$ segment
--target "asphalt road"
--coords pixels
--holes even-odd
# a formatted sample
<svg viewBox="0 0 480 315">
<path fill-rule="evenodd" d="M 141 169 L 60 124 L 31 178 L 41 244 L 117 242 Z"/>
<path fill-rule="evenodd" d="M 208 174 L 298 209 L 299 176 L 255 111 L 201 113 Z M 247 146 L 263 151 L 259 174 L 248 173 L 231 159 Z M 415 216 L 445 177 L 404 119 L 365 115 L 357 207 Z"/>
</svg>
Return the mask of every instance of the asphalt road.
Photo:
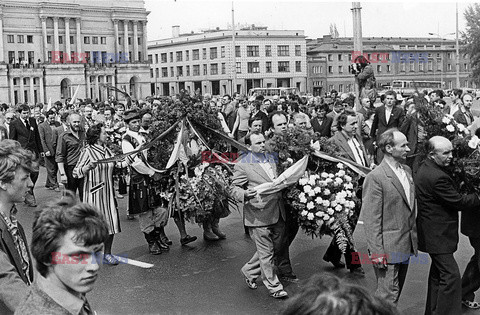
<svg viewBox="0 0 480 315">
<path fill-rule="evenodd" d="M 200 239 L 186 246 L 180 246 L 178 231 L 172 219 L 166 228 L 167 234 L 174 242 L 169 252 L 156 256 L 149 255 L 147 245 L 139 228 L 138 220 L 126 221 L 127 197 L 119 201 L 122 232 L 116 235 L 113 246 L 113 252 L 137 260 L 154 264 L 154 268 L 146 269 L 126 264 L 115 266 L 103 266 L 95 288 L 88 296 L 91 306 L 100 314 L 277 314 L 286 302 L 271 298 L 262 283 L 257 290 L 251 290 L 246 286 L 240 273 L 241 266 L 250 259 L 254 252 L 254 244 L 244 233 L 240 210 L 234 211 L 229 217 L 221 220 L 221 227 L 229 235 L 225 241 L 207 242 L 202 239 L 202 230 L 198 225 L 186 223 L 189 235 L 195 235 Z M 372 266 L 364 266 L 367 275 L 363 278 L 354 277 L 346 270 L 337 270 L 321 259 L 332 238 L 312 239 L 300 231 L 291 248 L 291 259 L 294 271 L 301 280 L 298 284 L 286 283 L 286 291 L 292 296 L 309 277 L 316 273 L 331 272 L 347 281 L 363 286 L 374 292 L 376 284 Z M 405 286 L 398 306 L 403 314 L 415 315 L 424 313 L 429 265 L 421 262 L 410 265 Z M 39 207 L 33 208 L 19 206 L 19 217 L 30 240 L 34 211 L 61 194 L 45 189 L 45 169 L 42 168 L 35 190 Z M 458 250 L 455 256 L 462 273 L 473 252 L 466 237 L 461 236 Z M 363 225 L 359 224 L 354 235 L 357 249 L 362 253 L 367 253 Z M 480 104 L 475 100 L 473 112 L 480 113 Z M 480 312 L 466 311 L 466 314 L 480 314 Z"/>
<path fill-rule="evenodd" d="M 227 218 L 221 220 L 221 226 L 228 235 L 226 240 L 214 242 L 207 242 L 202 239 L 202 230 L 197 224 L 186 224 L 189 234 L 199 236 L 198 240 L 186 246 L 180 246 L 178 231 L 172 219 L 165 230 L 174 243 L 169 252 L 156 256 L 149 255 L 147 245 L 139 229 L 138 220 L 127 222 L 125 213 L 127 198 L 119 201 L 122 232 L 114 238 L 113 253 L 125 255 L 129 258 L 154 264 L 154 268 L 146 269 L 126 264 L 115 266 L 103 266 L 95 288 L 88 296 L 91 306 L 100 314 L 277 314 L 286 302 L 272 299 L 261 283 L 258 290 L 250 290 L 245 284 L 239 271 L 243 264 L 248 261 L 254 252 L 254 244 L 244 233 L 240 212 L 235 211 Z M 291 259 L 294 271 L 301 280 L 298 284 L 286 283 L 286 291 L 292 296 L 312 274 L 323 272 L 331 272 L 347 281 L 366 287 L 373 292 L 375 288 L 375 278 L 372 266 L 364 266 L 367 275 L 363 278 L 354 277 L 346 270 L 336 270 L 321 259 L 332 238 L 312 239 L 300 231 L 291 248 Z M 423 314 L 426 295 L 429 264 L 418 263 L 410 266 L 405 286 L 399 302 L 399 308 L 403 314 Z M 43 167 L 35 191 L 40 208 L 49 200 L 61 196 L 61 194 L 45 189 L 45 171 Z M 461 235 L 459 249 L 455 255 L 462 273 L 473 252 L 466 238 Z M 19 219 L 24 226 L 30 240 L 34 208 L 22 206 L 19 207 Z M 357 249 L 363 253 L 367 253 L 363 225 L 358 224 L 355 235 Z M 470 310 L 467 314 L 478 314 Z"/>
</svg>

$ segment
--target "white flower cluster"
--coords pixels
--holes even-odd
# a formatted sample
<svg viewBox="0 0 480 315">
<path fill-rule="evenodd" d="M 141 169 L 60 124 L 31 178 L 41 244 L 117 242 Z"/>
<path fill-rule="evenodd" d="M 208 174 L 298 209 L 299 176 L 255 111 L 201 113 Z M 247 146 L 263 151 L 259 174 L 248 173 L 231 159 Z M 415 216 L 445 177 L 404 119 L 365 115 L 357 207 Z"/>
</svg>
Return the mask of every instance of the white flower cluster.
<svg viewBox="0 0 480 315">
<path fill-rule="evenodd" d="M 456 123 L 452 115 L 446 114 L 442 119 L 442 123 L 443 123 L 447 126 L 445 127 L 448 132 L 453 133 L 458 129 L 459 135 L 462 136 L 467 135 L 470 133 L 466 126 L 460 123 Z M 456 124 L 456 129 L 455 127 Z"/>
<path fill-rule="evenodd" d="M 323 172 L 319 175 L 306 173 L 299 181 L 299 185 L 302 186 L 303 191 L 298 196 L 298 201 L 305 205 L 305 209 L 299 213 L 301 217 L 310 221 L 315 221 L 320 225 L 324 223 L 328 225 L 332 224 L 335 220 L 336 213 L 344 212 L 348 212 L 355 207 L 353 188 L 352 177 L 347 174 L 342 163 L 335 165 L 338 170 L 336 173 L 329 173 Z"/>
</svg>

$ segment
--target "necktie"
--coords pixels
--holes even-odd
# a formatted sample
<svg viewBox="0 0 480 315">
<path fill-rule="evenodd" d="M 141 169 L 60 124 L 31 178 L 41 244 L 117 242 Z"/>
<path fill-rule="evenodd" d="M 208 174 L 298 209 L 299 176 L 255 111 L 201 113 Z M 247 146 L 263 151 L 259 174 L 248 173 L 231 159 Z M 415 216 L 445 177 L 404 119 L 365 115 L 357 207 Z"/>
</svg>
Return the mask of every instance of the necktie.
<svg viewBox="0 0 480 315">
<path fill-rule="evenodd" d="M 27 129 L 30 130 L 30 125 L 28 119 L 29 118 L 25 119 L 25 124 Z"/>
<path fill-rule="evenodd" d="M 92 309 L 90 305 L 85 296 L 82 297 L 83 301 L 84 299 L 83 309 L 82 307 L 83 314 L 88 315 L 93 315 L 95 314 Z"/>
<path fill-rule="evenodd" d="M 352 142 L 356 151 L 356 152 L 358 155 L 361 161 L 362 166 L 366 166 L 366 164 L 362 153 L 361 150 L 359 150 L 357 143 L 357 141 L 355 141 L 355 138 L 352 138 Z"/>
</svg>

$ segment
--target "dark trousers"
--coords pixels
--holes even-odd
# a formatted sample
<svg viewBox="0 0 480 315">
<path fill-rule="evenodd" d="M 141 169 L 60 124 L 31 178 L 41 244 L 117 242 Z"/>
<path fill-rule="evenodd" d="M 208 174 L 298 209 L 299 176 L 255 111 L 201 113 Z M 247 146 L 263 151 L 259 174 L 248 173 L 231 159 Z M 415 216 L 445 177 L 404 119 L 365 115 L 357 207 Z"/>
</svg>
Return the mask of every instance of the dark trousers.
<svg viewBox="0 0 480 315">
<path fill-rule="evenodd" d="M 330 244 L 325 253 L 323 258 L 325 261 L 336 262 L 341 260 L 342 253 L 337 244 L 335 240 L 335 238 L 333 238 Z M 346 251 L 345 254 L 345 263 L 347 268 L 351 270 L 357 268 L 361 267 L 361 264 L 352 264 L 352 254 L 356 250 L 347 245 Z"/>
<path fill-rule="evenodd" d="M 470 243 L 474 249 L 474 253 L 464 272 L 462 279 L 462 300 L 474 301 L 475 297 L 475 293 L 480 287 L 480 238 L 473 237 L 469 237 Z"/>
<path fill-rule="evenodd" d="M 58 167 L 54 157 L 45 157 L 45 165 L 47 172 L 47 177 L 45 187 L 50 188 L 48 187 L 54 188 L 58 187 L 57 177 Z"/>
<path fill-rule="evenodd" d="M 289 254 L 289 247 L 293 241 L 299 229 L 299 226 L 295 217 L 293 217 L 290 211 L 286 207 L 286 211 L 285 232 L 283 238 L 282 238 L 280 246 L 275 248 L 275 260 L 278 271 L 279 276 L 286 275 L 291 275 L 293 272 L 291 265 Z M 283 221 L 282 217 L 280 220 Z"/>
<path fill-rule="evenodd" d="M 429 254 L 432 260 L 428 280 L 428 287 L 425 314 L 428 315 L 433 314 L 438 315 L 442 314 L 447 315 L 454 315 L 461 314 L 462 284 L 459 268 L 452 253 L 448 254 Z"/>
<path fill-rule="evenodd" d="M 83 201 L 83 191 L 84 179 L 82 178 L 77 178 L 73 177 L 73 171 L 75 167 L 75 165 L 71 166 L 67 165 L 65 170 L 67 178 L 67 182 L 66 189 L 70 190 L 74 193 L 76 194 L 78 190 L 80 201 Z"/>
</svg>

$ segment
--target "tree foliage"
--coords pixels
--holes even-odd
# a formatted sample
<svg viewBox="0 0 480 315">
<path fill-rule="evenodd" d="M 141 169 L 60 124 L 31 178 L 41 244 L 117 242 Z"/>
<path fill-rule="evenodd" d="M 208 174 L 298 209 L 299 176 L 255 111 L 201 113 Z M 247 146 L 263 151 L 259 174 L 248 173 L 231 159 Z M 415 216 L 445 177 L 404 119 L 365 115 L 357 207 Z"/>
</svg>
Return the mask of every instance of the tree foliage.
<svg viewBox="0 0 480 315">
<path fill-rule="evenodd" d="M 473 3 L 465 10 L 464 14 L 467 24 L 465 32 L 462 32 L 462 40 L 464 44 L 462 48 L 462 53 L 465 53 L 469 56 L 472 73 L 471 75 L 476 83 L 480 85 L 480 4 Z"/>
</svg>

